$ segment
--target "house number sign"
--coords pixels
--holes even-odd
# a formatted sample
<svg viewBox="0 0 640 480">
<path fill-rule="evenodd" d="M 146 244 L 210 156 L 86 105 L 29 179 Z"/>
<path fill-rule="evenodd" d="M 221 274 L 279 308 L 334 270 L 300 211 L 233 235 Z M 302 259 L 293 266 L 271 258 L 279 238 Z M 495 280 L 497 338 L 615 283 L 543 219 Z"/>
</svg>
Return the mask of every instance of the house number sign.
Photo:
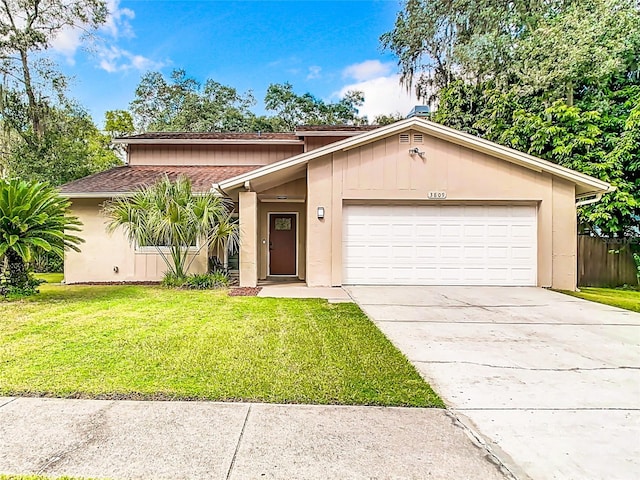
<svg viewBox="0 0 640 480">
<path fill-rule="evenodd" d="M 447 195 L 448 194 L 444 191 L 429 191 L 427 197 L 429 199 L 446 199 Z"/>
</svg>

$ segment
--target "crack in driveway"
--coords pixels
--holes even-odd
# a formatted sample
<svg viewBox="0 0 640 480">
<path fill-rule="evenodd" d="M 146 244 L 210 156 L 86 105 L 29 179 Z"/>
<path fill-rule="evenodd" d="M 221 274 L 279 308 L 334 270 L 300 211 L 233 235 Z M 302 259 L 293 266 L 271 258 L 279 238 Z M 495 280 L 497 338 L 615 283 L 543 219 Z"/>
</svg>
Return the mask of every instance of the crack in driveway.
<svg viewBox="0 0 640 480">
<path fill-rule="evenodd" d="M 526 367 L 503 365 L 495 365 L 486 363 L 467 361 L 448 361 L 426 360 L 412 360 L 413 362 L 427 364 L 464 364 L 502 369 L 509 369 L 531 371 L 569 372 L 588 371 L 613 370 L 640 370 L 640 366 L 627 366 L 605 367 L 582 367 L 560 368 Z"/>
</svg>

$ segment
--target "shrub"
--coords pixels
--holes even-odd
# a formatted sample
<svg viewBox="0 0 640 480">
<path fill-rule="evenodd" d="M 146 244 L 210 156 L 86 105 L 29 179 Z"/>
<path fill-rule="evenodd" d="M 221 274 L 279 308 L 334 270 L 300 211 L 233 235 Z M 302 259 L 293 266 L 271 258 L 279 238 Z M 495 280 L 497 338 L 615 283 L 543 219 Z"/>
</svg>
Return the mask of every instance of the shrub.
<svg viewBox="0 0 640 480">
<path fill-rule="evenodd" d="M 194 274 L 187 277 L 184 285 L 182 286 L 185 288 L 202 290 L 225 287 L 229 284 L 229 277 L 222 271 L 214 271 L 216 272 L 205 274 Z"/>
<path fill-rule="evenodd" d="M 31 266 L 34 272 L 41 273 L 62 273 L 64 268 L 64 263 L 62 258 L 50 252 L 35 252 L 32 258 Z"/>
<path fill-rule="evenodd" d="M 31 272 L 29 272 L 27 281 L 20 286 L 12 285 L 9 281 L 8 275 L 5 273 L 0 273 L 0 295 L 4 297 L 10 297 L 14 298 L 19 297 L 30 296 L 39 293 L 38 286 L 47 281 L 35 278 Z"/>
<path fill-rule="evenodd" d="M 182 287 L 186 280 L 186 277 L 180 277 L 173 272 L 168 271 L 164 275 L 162 282 L 162 286 L 169 288 L 178 288 Z"/>
<path fill-rule="evenodd" d="M 229 277 L 224 271 L 216 271 L 212 273 L 202 274 L 194 274 L 183 277 L 179 277 L 172 272 L 167 272 L 163 278 L 162 285 L 169 288 L 179 288 L 201 290 L 226 287 L 229 283 Z"/>
</svg>

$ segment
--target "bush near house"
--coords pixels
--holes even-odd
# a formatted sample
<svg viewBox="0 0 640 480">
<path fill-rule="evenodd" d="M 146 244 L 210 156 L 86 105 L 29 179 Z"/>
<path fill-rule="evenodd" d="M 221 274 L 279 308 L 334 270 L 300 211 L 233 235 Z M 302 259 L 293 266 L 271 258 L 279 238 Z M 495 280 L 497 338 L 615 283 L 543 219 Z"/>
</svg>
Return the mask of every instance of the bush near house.
<svg viewBox="0 0 640 480">
<path fill-rule="evenodd" d="M 0 294 L 4 296 L 11 295 L 30 295 L 37 292 L 37 287 L 41 282 L 33 277 L 29 264 L 36 254 L 44 252 L 62 258 L 65 249 L 79 250 L 78 246 L 83 240 L 72 233 L 80 231 L 81 224 L 77 218 L 69 214 L 70 202 L 61 196 L 55 188 L 46 183 L 13 179 L 0 179 L 0 259 L 5 259 L 0 266 Z"/>
</svg>

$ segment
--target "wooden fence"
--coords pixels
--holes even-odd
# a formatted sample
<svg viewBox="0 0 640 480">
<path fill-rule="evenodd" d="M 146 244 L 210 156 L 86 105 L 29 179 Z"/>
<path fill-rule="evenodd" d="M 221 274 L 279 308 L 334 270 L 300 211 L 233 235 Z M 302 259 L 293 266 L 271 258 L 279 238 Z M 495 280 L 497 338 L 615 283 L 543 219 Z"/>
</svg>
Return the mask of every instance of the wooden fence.
<svg viewBox="0 0 640 480">
<path fill-rule="evenodd" d="M 637 268 L 631 250 L 628 243 L 632 241 L 640 241 L 640 239 L 604 239 L 580 234 L 578 238 L 578 286 L 611 287 L 620 286 L 625 284 L 632 285 L 638 285 Z"/>
</svg>

